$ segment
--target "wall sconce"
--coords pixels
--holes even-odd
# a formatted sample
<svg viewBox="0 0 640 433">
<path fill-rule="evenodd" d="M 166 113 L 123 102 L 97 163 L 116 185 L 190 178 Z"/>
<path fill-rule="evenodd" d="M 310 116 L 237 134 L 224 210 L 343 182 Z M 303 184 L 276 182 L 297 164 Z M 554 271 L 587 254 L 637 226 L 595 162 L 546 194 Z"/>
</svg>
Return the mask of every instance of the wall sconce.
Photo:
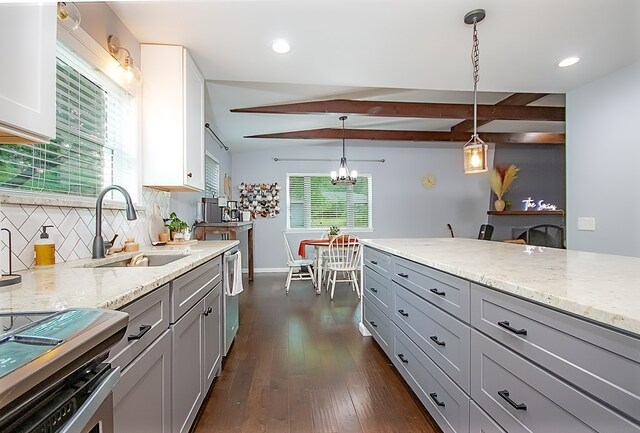
<svg viewBox="0 0 640 433">
<path fill-rule="evenodd" d="M 114 35 L 110 35 L 107 40 L 107 45 L 109 52 L 118 62 L 123 71 L 123 76 L 126 82 L 130 83 L 141 80 L 141 73 L 137 66 L 134 63 L 128 49 L 122 46 L 118 38 Z M 120 59 L 121 55 L 124 51 L 126 53 L 123 60 Z"/>
<path fill-rule="evenodd" d="M 77 7 L 74 3 L 68 2 L 57 2 L 57 16 L 58 20 L 63 27 L 69 31 L 75 31 L 79 27 L 81 20 L 81 16 L 79 11 Z"/>
</svg>

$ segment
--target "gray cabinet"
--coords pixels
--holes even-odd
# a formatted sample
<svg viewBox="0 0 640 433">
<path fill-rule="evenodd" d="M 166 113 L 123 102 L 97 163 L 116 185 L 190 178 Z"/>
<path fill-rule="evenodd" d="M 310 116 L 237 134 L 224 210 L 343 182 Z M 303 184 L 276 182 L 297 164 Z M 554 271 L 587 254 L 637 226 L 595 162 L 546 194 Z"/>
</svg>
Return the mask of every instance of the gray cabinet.
<svg viewBox="0 0 640 433">
<path fill-rule="evenodd" d="M 173 431 L 177 433 L 188 432 L 196 416 L 205 394 L 205 385 L 202 373 L 204 369 L 203 362 L 204 357 L 203 336 L 204 301 L 200 301 L 171 327 L 173 359 L 172 378 L 172 386 L 174 397 L 172 407 Z"/>
<path fill-rule="evenodd" d="M 619 433 L 640 432 L 640 426 L 634 424 L 595 399 L 559 379 L 475 330 L 472 330 L 471 371 L 472 379 L 471 395 L 474 400 L 508 432 L 548 432 L 552 431 L 577 433 L 584 432 L 614 432 Z"/>
<path fill-rule="evenodd" d="M 363 322 L 365 326 L 369 331 L 374 339 L 387 355 L 388 357 L 392 356 L 390 349 L 390 319 L 369 299 L 366 296 L 363 300 Z"/>
<path fill-rule="evenodd" d="M 171 286 L 171 303 L 172 307 L 171 316 L 171 322 L 174 323 L 205 296 L 213 287 L 221 281 L 222 275 L 222 255 L 209 261 L 186 273 L 172 281 Z"/>
<path fill-rule="evenodd" d="M 475 402 L 471 401 L 470 406 L 470 433 L 506 433 L 503 429 L 480 408 Z"/>
<path fill-rule="evenodd" d="M 170 312 L 169 299 L 169 285 L 166 284 L 121 309 L 129 314 L 129 323 L 124 338 L 111 349 L 109 361 L 114 367 L 119 366 L 122 370 L 122 375 L 114 390 L 114 417 L 115 431 L 122 433 L 135 433 L 143 431 L 171 432 L 171 340 L 168 329 Z"/>
<path fill-rule="evenodd" d="M 172 395 L 171 372 L 171 337 L 169 331 L 165 329 L 164 333 L 149 346 L 132 362 L 122 370 L 122 375 L 113 392 L 114 406 L 114 431 L 121 433 L 138 433 L 142 432 L 171 433 L 171 399 Z"/>
<path fill-rule="evenodd" d="M 173 290 L 173 294 L 192 294 L 181 298 L 191 300 L 174 306 L 174 311 L 180 311 L 181 306 L 191 303 L 195 293 L 202 295 L 190 309 L 171 326 L 173 358 L 172 379 L 172 387 L 174 396 L 172 404 L 172 420 L 174 432 L 189 432 L 209 388 L 220 371 L 222 345 L 221 347 L 222 317 L 221 311 L 222 293 L 222 284 L 217 274 L 219 259 L 214 259 L 215 263 L 208 263 L 181 277 L 179 281 L 175 280 L 173 284 L 179 283 L 179 287 Z"/>
</svg>

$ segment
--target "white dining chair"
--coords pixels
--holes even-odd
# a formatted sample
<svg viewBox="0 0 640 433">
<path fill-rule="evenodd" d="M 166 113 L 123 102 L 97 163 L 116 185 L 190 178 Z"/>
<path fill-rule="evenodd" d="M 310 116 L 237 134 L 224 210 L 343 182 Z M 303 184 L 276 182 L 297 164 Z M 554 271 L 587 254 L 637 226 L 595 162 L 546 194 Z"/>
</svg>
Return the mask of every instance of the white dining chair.
<svg viewBox="0 0 640 433">
<path fill-rule="evenodd" d="M 283 231 L 283 235 L 285 247 L 287 254 L 287 261 L 289 269 L 285 286 L 286 290 L 286 294 L 288 294 L 291 281 L 311 280 L 314 287 L 317 287 L 312 267 L 314 260 L 312 259 L 295 259 L 291 250 L 290 245 L 285 232 Z M 299 271 L 294 274 L 294 270 L 299 270 Z"/>
<path fill-rule="evenodd" d="M 358 238 L 353 235 L 341 235 L 333 238 L 329 245 L 325 268 L 326 268 L 331 286 L 331 291 L 330 298 L 333 299 L 334 295 L 336 282 L 348 282 L 352 285 L 352 289 L 356 291 L 359 298 L 360 296 L 357 273 L 360 266 L 360 256 L 361 250 Z M 339 273 L 344 274 L 344 279 L 337 279 Z"/>
</svg>

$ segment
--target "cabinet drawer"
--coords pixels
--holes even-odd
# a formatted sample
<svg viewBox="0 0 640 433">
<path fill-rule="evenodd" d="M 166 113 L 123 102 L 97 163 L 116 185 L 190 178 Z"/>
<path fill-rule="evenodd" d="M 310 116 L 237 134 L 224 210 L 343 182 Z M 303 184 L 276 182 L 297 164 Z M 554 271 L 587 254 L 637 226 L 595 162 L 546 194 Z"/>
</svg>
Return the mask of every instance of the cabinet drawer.
<svg viewBox="0 0 640 433">
<path fill-rule="evenodd" d="M 383 350 L 390 357 L 389 347 L 390 339 L 390 319 L 384 314 L 368 299 L 364 297 L 363 304 L 363 322 L 366 327 L 371 333 L 373 337 Z"/>
<path fill-rule="evenodd" d="M 364 269 L 364 296 L 372 302 L 385 314 L 389 317 L 389 313 L 391 298 L 391 280 L 381 276 L 381 275 L 366 267 Z"/>
<path fill-rule="evenodd" d="M 393 351 L 391 359 L 398 370 L 438 424 L 444 433 L 465 433 L 469 431 L 469 397 L 445 374 L 437 367 L 435 363 L 418 348 L 396 325 L 392 323 L 392 345 Z"/>
<path fill-rule="evenodd" d="M 566 380 L 633 418 L 640 421 L 640 340 L 530 302 L 474 284 L 472 290 L 471 322 L 473 326 L 560 377 Z"/>
<path fill-rule="evenodd" d="M 365 246 L 364 253 L 364 265 L 374 270 L 384 277 L 389 277 L 391 273 L 392 269 L 392 264 L 391 256 L 386 253 L 376 250 L 368 246 Z"/>
<path fill-rule="evenodd" d="M 169 284 L 166 284 L 121 309 L 121 310 L 129 314 L 129 323 L 124 338 L 111 349 L 109 362 L 114 366 L 119 366 L 123 369 L 169 327 L 170 318 L 169 293 Z"/>
<path fill-rule="evenodd" d="M 469 296 L 470 282 L 454 276 L 395 256 L 392 279 L 401 285 L 465 322 L 469 322 Z"/>
<path fill-rule="evenodd" d="M 552 431 L 577 433 L 584 432 L 640 432 L 640 426 L 636 425 L 597 401 L 560 380 L 496 342 L 473 329 L 471 339 L 472 343 L 471 368 L 472 380 L 471 384 L 472 398 L 494 419 L 509 432 L 548 432 Z"/>
<path fill-rule="evenodd" d="M 470 328 L 466 325 L 394 282 L 394 295 L 392 320 L 406 333 L 419 348 L 423 351 L 464 390 L 469 394 L 469 372 Z"/>
<path fill-rule="evenodd" d="M 506 433 L 503 429 L 480 408 L 478 407 L 476 403 L 472 400 L 470 404 L 470 433 Z"/>
<path fill-rule="evenodd" d="M 222 257 L 220 256 L 207 262 L 177 278 L 171 284 L 171 297 L 172 303 L 171 322 L 174 323 L 209 292 L 221 279 Z"/>
<path fill-rule="evenodd" d="M 114 420 L 114 431 L 120 433 L 133 433 L 146 432 L 171 433 L 171 336 L 168 329 L 161 337 L 157 339 L 139 356 L 126 368 L 122 371 L 122 375 L 113 392 Z"/>
</svg>

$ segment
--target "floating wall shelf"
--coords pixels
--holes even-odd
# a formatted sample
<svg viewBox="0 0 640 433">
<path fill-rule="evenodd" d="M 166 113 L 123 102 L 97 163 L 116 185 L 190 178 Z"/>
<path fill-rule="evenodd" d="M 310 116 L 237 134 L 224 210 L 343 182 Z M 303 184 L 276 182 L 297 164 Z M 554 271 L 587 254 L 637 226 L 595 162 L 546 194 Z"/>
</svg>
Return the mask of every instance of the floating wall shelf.
<svg viewBox="0 0 640 433">
<path fill-rule="evenodd" d="M 553 215 L 557 215 L 561 216 L 566 214 L 564 210 L 532 211 L 493 211 L 487 211 L 487 215 L 508 216 L 532 216 Z"/>
</svg>

